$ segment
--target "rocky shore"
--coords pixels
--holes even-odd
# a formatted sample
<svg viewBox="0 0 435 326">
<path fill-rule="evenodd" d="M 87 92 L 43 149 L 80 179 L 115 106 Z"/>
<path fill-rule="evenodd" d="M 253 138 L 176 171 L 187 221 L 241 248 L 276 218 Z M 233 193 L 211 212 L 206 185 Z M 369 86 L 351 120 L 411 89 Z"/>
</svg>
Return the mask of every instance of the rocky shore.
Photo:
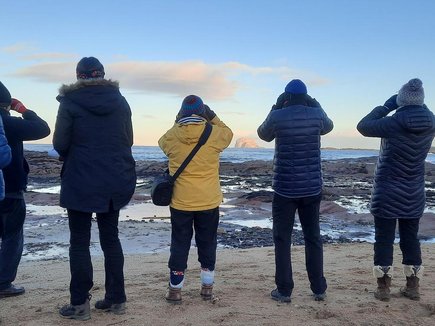
<svg viewBox="0 0 435 326">
<path fill-rule="evenodd" d="M 222 162 L 220 167 L 221 183 L 224 194 L 224 202 L 220 209 L 222 215 L 218 235 L 218 240 L 221 247 L 243 248 L 273 246 L 271 230 L 271 205 L 273 194 L 271 187 L 272 161 L 251 161 L 242 163 L 234 163 Z M 373 235 L 373 219 L 368 210 L 372 181 L 376 157 L 355 159 L 346 159 L 323 162 L 324 191 L 321 207 L 321 225 L 324 243 L 342 243 L 366 241 Z M 42 207 L 57 207 L 59 196 L 55 191 L 48 193 L 37 189 L 59 186 L 61 163 L 42 152 L 25 152 L 30 165 L 29 186 L 30 191 L 26 193 L 26 204 Z M 27 234 L 26 249 L 30 255 L 43 249 L 45 244 L 45 251 L 55 248 L 61 248 L 68 244 L 68 231 L 66 213 L 47 216 L 40 212 L 29 213 L 26 223 L 28 227 Z M 120 223 L 120 232 L 124 245 L 129 253 L 129 244 L 131 241 L 131 252 L 135 252 L 136 241 L 155 244 L 155 250 L 167 249 L 170 239 L 170 227 L 167 221 L 154 220 L 150 223 L 149 217 L 141 220 L 127 220 Z M 136 192 L 129 206 L 139 205 L 150 202 L 149 192 L 154 176 L 166 168 L 166 162 L 148 161 L 138 161 L 136 167 L 138 179 Z M 435 206 L 435 165 L 428 163 L 426 167 L 427 201 L 428 211 L 422 219 L 420 230 L 421 239 L 426 240 L 435 238 L 435 216 L 431 211 Z M 294 245 L 303 244 L 303 237 L 299 227 L 295 227 L 292 239 Z M 246 225 L 246 220 L 266 222 L 267 226 L 263 227 Z M 49 231 L 45 228 L 37 225 L 49 225 Z"/>
</svg>

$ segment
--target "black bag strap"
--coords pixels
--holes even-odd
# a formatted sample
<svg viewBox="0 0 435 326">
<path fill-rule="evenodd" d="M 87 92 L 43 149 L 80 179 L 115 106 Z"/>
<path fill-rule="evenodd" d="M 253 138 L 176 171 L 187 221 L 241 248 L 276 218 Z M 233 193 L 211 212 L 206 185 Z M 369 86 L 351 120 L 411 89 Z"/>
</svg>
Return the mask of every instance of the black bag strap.
<svg viewBox="0 0 435 326">
<path fill-rule="evenodd" d="M 171 176 L 172 181 L 173 183 L 182 172 L 200 148 L 200 147 L 206 143 L 210 135 L 212 130 L 212 125 L 206 121 L 205 128 L 198 141 L 198 142 L 184 161 L 177 170 L 173 176 Z"/>
</svg>

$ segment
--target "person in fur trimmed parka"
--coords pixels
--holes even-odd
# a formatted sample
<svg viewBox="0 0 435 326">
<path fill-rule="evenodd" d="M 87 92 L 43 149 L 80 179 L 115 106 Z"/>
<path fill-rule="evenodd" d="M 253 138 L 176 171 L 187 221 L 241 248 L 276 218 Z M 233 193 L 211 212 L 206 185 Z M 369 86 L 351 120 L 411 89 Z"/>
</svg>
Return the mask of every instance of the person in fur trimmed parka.
<svg viewBox="0 0 435 326">
<path fill-rule="evenodd" d="M 104 78 L 104 66 L 94 57 L 85 57 L 79 61 L 76 71 L 78 81 L 71 85 L 63 85 L 57 98 L 60 103 L 53 139 L 53 145 L 63 161 L 61 176 L 60 206 L 65 207 L 68 212 L 70 233 L 70 261 L 71 277 L 70 290 L 71 302 L 60 309 L 60 315 L 65 318 L 85 320 L 90 318 L 89 292 L 93 286 L 92 265 L 89 249 L 92 214 L 96 212 L 100 241 L 105 258 L 105 287 L 106 293 L 104 299 L 97 301 L 95 305 L 97 309 L 119 313 L 124 312 L 126 299 L 123 272 L 124 258 L 121 244 L 118 235 L 119 210 L 128 203 L 134 193 L 136 181 L 135 164 L 131 150 L 133 143 L 133 133 L 130 108 L 126 100 L 120 93 L 118 83 Z"/>
</svg>

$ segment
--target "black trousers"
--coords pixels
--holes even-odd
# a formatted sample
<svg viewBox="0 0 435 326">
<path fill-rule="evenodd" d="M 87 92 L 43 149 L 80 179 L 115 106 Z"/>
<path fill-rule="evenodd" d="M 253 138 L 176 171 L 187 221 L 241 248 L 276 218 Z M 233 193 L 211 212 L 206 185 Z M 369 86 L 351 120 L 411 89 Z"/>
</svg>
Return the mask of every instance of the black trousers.
<svg viewBox="0 0 435 326">
<path fill-rule="evenodd" d="M 290 296 L 294 287 L 294 283 L 292 275 L 291 250 L 292 236 L 296 210 L 298 211 L 299 219 L 303 230 L 305 245 L 305 263 L 312 292 L 316 294 L 320 294 L 325 292 L 327 287 L 326 280 L 323 273 L 323 245 L 320 233 L 319 218 L 319 210 L 321 198 L 321 194 L 314 196 L 298 198 L 288 198 L 275 193 L 273 199 L 272 205 L 273 225 L 273 236 L 275 247 L 275 260 L 276 266 L 275 281 L 279 292 L 283 295 Z"/>
<path fill-rule="evenodd" d="M 68 209 L 69 224 L 70 232 L 70 251 L 69 249 L 71 278 L 70 286 L 71 300 L 71 305 L 79 305 L 85 302 L 93 285 L 93 270 L 89 248 L 91 235 L 91 223 L 92 213 L 86 212 L 82 212 Z M 115 303 L 121 303 L 126 301 L 123 270 L 124 262 L 124 258 L 121 244 L 118 235 L 118 226 L 119 210 L 113 210 L 106 213 L 96 213 L 99 233 L 100 244 L 104 254 L 105 280 L 105 299 L 110 302 Z"/>
<path fill-rule="evenodd" d="M 418 239 L 418 232 L 420 219 L 394 219 L 380 218 L 375 216 L 375 233 L 374 256 L 374 266 L 393 266 L 393 255 L 396 226 L 398 224 L 400 240 L 399 244 L 402 254 L 402 264 L 407 265 L 421 265 L 422 263 L 420 243 Z"/>
<path fill-rule="evenodd" d="M 170 207 L 171 217 L 171 222 L 172 228 L 171 237 L 170 256 L 168 266 L 170 270 L 179 271 L 183 271 L 187 269 L 188 254 L 191 246 L 191 242 L 193 234 L 193 228 L 195 231 L 195 240 L 198 252 L 198 259 L 202 268 L 206 268 L 212 271 L 215 269 L 216 259 L 217 237 L 217 231 L 219 220 L 219 206 L 213 209 L 202 211 L 188 211 L 178 210 Z"/>
<path fill-rule="evenodd" d="M 19 264 L 22 256 L 24 239 L 23 231 L 23 227 L 26 215 L 26 205 L 24 199 L 20 198 L 6 198 L 2 201 L 0 201 L 0 237 L 1 241 L 0 246 L 0 290 L 3 290 L 11 286 L 16 277 Z"/>
</svg>

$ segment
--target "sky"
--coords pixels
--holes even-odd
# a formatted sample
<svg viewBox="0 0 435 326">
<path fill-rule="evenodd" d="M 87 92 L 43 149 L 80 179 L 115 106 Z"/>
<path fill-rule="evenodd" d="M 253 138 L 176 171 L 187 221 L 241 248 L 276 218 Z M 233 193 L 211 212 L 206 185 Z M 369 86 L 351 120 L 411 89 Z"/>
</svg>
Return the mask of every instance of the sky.
<svg viewBox="0 0 435 326">
<path fill-rule="evenodd" d="M 273 143 L 266 143 L 258 139 L 256 131 L 289 81 L 298 77 L 306 83 L 309 95 L 317 99 L 334 123 L 334 130 L 322 138 L 322 147 L 350 148 L 379 148 L 379 138 L 363 138 L 356 130 L 357 123 L 376 106 L 381 105 L 411 78 L 419 77 L 423 82 L 426 106 L 435 109 L 435 0 L 367 0 L 363 1 L 341 0 L 312 0 L 298 1 L 286 0 L 154 1 L 141 0 L 105 1 L 76 0 L 72 1 L 22 0 L 2 3 L 2 25 L 0 35 L 0 79 L 13 95 L 49 123 L 53 133 L 58 107 L 56 99 L 60 85 L 75 83 L 75 68 L 78 61 L 85 56 L 96 56 L 104 65 L 107 78 L 119 81 L 121 93 L 125 96 L 132 110 L 135 145 L 157 146 L 157 141 L 172 125 L 184 97 L 193 94 L 200 96 L 234 132 L 234 140 L 243 137 L 255 138 L 262 147 L 273 147 Z M 52 134 L 38 142 L 51 144 Z"/>
</svg>

